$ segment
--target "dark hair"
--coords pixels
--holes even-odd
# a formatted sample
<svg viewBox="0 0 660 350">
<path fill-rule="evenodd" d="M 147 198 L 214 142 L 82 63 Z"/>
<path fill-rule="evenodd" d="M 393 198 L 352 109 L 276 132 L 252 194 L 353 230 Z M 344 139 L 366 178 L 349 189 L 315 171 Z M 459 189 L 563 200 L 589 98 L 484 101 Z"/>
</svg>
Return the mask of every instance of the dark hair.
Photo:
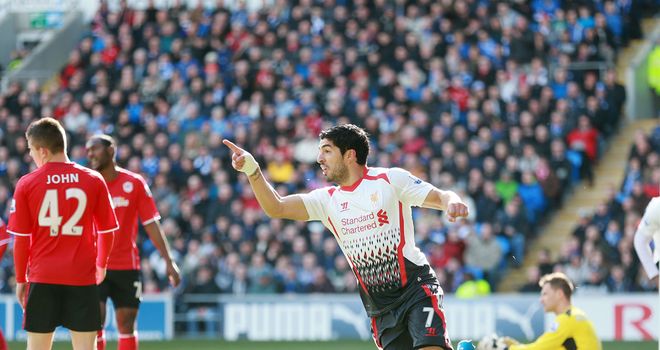
<svg viewBox="0 0 660 350">
<path fill-rule="evenodd" d="M 28 127 L 26 133 L 26 138 L 34 145 L 47 148 L 53 154 L 64 152 L 66 147 L 66 134 L 64 129 L 58 121 L 50 117 L 46 117 L 32 122 Z"/>
<path fill-rule="evenodd" d="M 319 136 L 322 139 L 330 140 L 333 144 L 339 148 L 342 155 L 349 149 L 353 149 L 356 153 L 357 163 L 361 165 L 365 165 L 370 150 L 369 137 L 366 131 L 359 127 L 353 124 L 341 124 L 322 131 Z"/>
<path fill-rule="evenodd" d="M 564 273 L 558 272 L 547 274 L 541 278 L 538 285 L 542 287 L 548 283 L 553 289 L 560 289 L 565 294 L 566 298 L 570 300 L 574 287 L 572 283 L 568 277 Z"/>
<path fill-rule="evenodd" d="M 116 143 L 114 139 L 111 136 L 103 134 L 96 134 L 91 137 L 88 142 L 88 145 L 91 145 L 97 143 L 103 144 L 106 147 L 116 147 Z"/>
</svg>

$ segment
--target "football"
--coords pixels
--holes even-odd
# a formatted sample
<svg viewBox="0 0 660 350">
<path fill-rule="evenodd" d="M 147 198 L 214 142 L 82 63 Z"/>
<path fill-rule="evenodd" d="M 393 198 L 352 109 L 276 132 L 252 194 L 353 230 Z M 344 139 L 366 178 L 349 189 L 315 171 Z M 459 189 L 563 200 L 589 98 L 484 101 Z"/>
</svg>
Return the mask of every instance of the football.
<svg viewBox="0 0 660 350">
<path fill-rule="evenodd" d="M 472 344 L 471 340 L 461 340 L 457 345 L 457 346 L 456 350 L 475 350 L 475 346 Z"/>
</svg>

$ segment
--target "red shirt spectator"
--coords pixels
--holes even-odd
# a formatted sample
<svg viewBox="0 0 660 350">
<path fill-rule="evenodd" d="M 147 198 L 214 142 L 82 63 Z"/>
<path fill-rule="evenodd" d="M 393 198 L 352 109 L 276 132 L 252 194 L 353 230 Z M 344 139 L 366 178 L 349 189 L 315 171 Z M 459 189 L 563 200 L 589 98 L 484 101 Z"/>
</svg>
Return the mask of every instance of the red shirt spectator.
<svg viewBox="0 0 660 350">
<path fill-rule="evenodd" d="M 246 45 L 246 41 L 249 36 L 249 33 L 245 31 L 241 24 L 236 23 L 232 25 L 232 31 L 226 35 L 225 41 L 230 48 L 232 52 L 236 53 L 242 46 Z"/>
<path fill-rule="evenodd" d="M 569 133 L 567 140 L 569 147 L 574 149 L 583 150 L 592 161 L 596 160 L 598 148 L 598 140 L 599 134 L 597 130 L 593 128 L 589 119 L 584 115 L 579 118 L 578 127 Z"/>
<path fill-rule="evenodd" d="M 442 246 L 442 253 L 440 256 L 436 256 L 432 257 L 431 264 L 435 267 L 442 267 L 446 266 L 451 259 L 455 259 L 462 263 L 465 250 L 466 246 L 463 240 L 460 239 L 457 232 L 453 231 L 448 232 L 447 239 Z"/>
<path fill-rule="evenodd" d="M 63 88 L 67 88 L 70 80 L 80 69 L 81 59 L 79 50 L 73 50 L 70 55 L 68 62 L 65 67 L 61 70 L 60 75 L 60 84 Z"/>
<path fill-rule="evenodd" d="M 459 110 L 463 112 L 467 110 L 469 97 L 470 97 L 469 91 L 464 87 L 462 81 L 458 78 L 454 78 L 452 85 L 448 89 L 449 94 L 452 101 L 458 105 Z"/>
<path fill-rule="evenodd" d="M 105 47 L 100 54 L 102 63 L 106 65 L 106 66 L 110 66 L 114 64 L 117 57 L 119 53 L 119 49 L 117 45 L 114 36 L 108 35 L 105 40 Z"/>
</svg>

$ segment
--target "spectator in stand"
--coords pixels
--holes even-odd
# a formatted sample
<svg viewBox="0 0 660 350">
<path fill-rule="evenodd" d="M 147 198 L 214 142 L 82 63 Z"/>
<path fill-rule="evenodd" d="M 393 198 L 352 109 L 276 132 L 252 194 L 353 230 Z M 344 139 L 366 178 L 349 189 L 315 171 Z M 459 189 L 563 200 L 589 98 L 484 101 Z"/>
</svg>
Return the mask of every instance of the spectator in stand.
<svg viewBox="0 0 660 350">
<path fill-rule="evenodd" d="M 195 284 L 187 291 L 193 298 L 195 294 L 200 294 L 200 299 L 189 304 L 189 309 L 187 313 L 188 325 L 188 331 L 192 336 L 196 335 L 199 330 L 199 323 L 203 323 L 206 337 L 215 337 L 217 333 L 216 329 L 218 322 L 217 302 L 204 300 L 209 298 L 207 295 L 221 293 L 219 288 L 213 279 L 213 273 L 208 267 L 201 266 L 195 275 Z"/>
<path fill-rule="evenodd" d="M 524 285 L 518 289 L 519 292 L 526 293 L 533 293 L 540 292 L 541 288 L 538 283 L 540 276 L 540 270 L 538 266 L 531 266 L 527 268 L 526 281 L 527 281 Z"/>
<path fill-rule="evenodd" d="M 532 225 L 538 223 L 541 214 L 545 209 L 547 205 L 545 195 L 541 186 L 536 180 L 534 174 L 530 171 L 526 171 L 522 173 L 522 181 L 518 189 L 518 195 L 520 196 L 523 206 L 525 207 L 528 220 Z"/>
<path fill-rule="evenodd" d="M 582 165 L 580 169 L 581 176 L 587 179 L 590 186 L 593 186 L 594 179 L 593 176 L 593 167 L 598 155 L 598 144 L 599 134 L 597 130 L 592 127 L 591 122 L 586 115 L 579 116 L 579 118 L 577 127 L 568 134 L 567 138 L 569 147 L 574 150 L 580 153 L 581 157 Z"/>
<path fill-rule="evenodd" d="M 471 233 L 467 240 L 467 247 L 464 256 L 466 267 L 474 270 L 484 275 L 487 281 L 492 285 L 496 285 L 499 280 L 500 276 L 497 271 L 503 258 L 501 246 L 496 240 L 491 224 L 485 223 L 481 225 L 481 231 L 478 233 Z"/>
<path fill-rule="evenodd" d="M 466 272 L 464 276 L 464 280 L 458 287 L 456 291 L 456 297 L 463 299 L 471 299 L 491 295 L 491 287 L 487 281 L 481 278 L 476 278 L 472 273 Z"/>
</svg>

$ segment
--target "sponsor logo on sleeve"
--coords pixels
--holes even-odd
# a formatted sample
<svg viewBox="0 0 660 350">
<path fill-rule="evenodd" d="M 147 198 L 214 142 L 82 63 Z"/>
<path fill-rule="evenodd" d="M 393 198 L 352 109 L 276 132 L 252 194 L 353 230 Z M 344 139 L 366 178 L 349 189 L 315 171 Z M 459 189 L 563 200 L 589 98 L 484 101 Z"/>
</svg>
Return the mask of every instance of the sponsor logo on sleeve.
<svg viewBox="0 0 660 350">
<path fill-rule="evenodd" d="M 413 182 L 413 183 L 418 185 L 422 183 L 422 180 L 418 178 L 413 176 L 409 176 L 410 178 Z"/>
</svg>

